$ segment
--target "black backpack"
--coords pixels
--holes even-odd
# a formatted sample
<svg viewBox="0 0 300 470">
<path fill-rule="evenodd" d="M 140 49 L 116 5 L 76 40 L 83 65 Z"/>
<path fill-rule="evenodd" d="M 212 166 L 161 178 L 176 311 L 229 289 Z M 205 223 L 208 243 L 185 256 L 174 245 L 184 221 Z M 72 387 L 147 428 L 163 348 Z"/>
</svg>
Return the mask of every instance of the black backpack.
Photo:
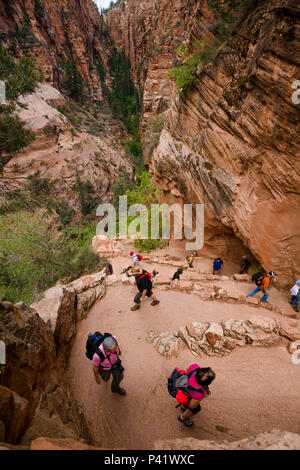
<svg viewBox="0 0 300 470">
<path fill-rule="evenodd" d="M 100 357 L 101 363 L 106 358 L 100 350 L 99 347 L 106 338 L 112 336 L 110 333 L 105 333 L 103 334 L 97 331 L 93 334 L 89 333 L 86 344 L 86 355 L 89 360 L 92 360 L 95 353 Z"/>
<path fill-rule="evenodd" d="M 252 281 L 255 282 L 256 285 L 259 286 L 261 285 L 263 280 L 266 275 L 266 273 L 262 272 L 256 272 L 258 273 L 254 273 L 251 278 Z"/>
</svg>

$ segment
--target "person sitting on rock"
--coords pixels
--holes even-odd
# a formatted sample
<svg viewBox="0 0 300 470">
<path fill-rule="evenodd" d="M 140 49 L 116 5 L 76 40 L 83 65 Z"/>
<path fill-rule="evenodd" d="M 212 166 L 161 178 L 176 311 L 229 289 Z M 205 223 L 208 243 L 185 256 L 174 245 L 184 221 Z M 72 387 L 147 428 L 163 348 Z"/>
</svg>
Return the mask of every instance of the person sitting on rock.
<svg viewBox="0 0 300 470">
<path fill-rule="evenodd" d="M 256 293 L 261 292 L 264 294 L 260 301 L 263 302 L 263 303 L 267 301 L 269 295 L 268 288 L 272 279 L 277 277 L 277 274 L 273 271 L 269 271 L 271 272 L 262 275 L 259 279 L 255 281 L 257 286 L 257 287 L 248 294 L 247 297 L 253 297 Z"/>
<path fill-rule="evenodd" d="M 108 263 L 106 266 L 106 270 L 108 275 L 112 275 L 113 273 L 113 268 L 111 263 Z"/>
<path fill-rule="evenodd" d="M 109 336 L 99 345 L 100 355 L 95 353 L 92 360 L 93 362 L 93 370 L 95 378 L 97 384 L 101 384 L 102 379 L 107 382 L 112 374 L 113 378 L 111 388 L 112 393 L 116 393 L 121 395 L 125 395 L 126 391 L 119 386 L 120 383 L 123 378 L 123 373 L 124 369 L 121 364 L 121 361 L 119 357 L 121 355 L 121 351 L 118 345 L 117 340 L 114 336 Z"/>
<path fill-rule="evenodd" d="M 300 311 L 298 310 L 298 306 L 300 303 L 300 281 L 299 279 L 291 289 L 290 292 L 291 292 L 291 296 L 289 302 L 293 307 L 293 308 L 296 312 Z"/>
<path fill-rule="evenodd" d="M 174 274 L 172 278 L 171 283 L 170 282 L 171 287 L 176 286 L 177 286 L 180 279 L 180 275 L 183 273 L 183 269 L 181 266 Z"/>
<path fill-rule="evenodd" d="M 251 265 L 251 263 L 247 258 L 246 256 L 243 256 L 242 259 L 240 266 L 240 269 L 239 274 L 243 274 L 248 273 L 248 270 Z"/>
<path fill-rule="evenodd" d="M 193 421 L 190 419 L 192 415 L 198 414 L 201 410 L 200 401 L 211 393 L 208 387 L 212 382 L 215 378 L 216 374 L 210 367 L 206 368 L 202 368 L 197 364 L 193 364 L 188 368 L 187 372 L 190 376 L 188 379 L 188 386 L 193 390 L 188 390 L 188 394 L 189 402 L 187 407 L 181 405 L 181 410 L 183 413 L 178 416 L 178 420 L 188 427 L 193 426 Z M 197 371 L 193 374 L 189 374 L 193 371 Z"/>
<path fill-rule="evenodd" d="M 216 272 L 218 275 L 222 272 L 221 271 L 223 263 L 222 259 L 219 257 L 217 258 L 213 261 L 213 276 Z"/>
<path fill-rule="evenodd" d="M 154 295 L 152 291 L 152 286 L 153 288 L 151 274 L 145 270 L 143 270 L 140 268 L 133 268 L 127 272 L 131 275 L 135 276 L 137 286 L 139 291 L 136 295 L 134 299 L 135 304 L 131 309 L 133 312 L 141 307 L 141 303 L 146 296 L 152 298 L 151 306 L 154 306 L 160 303 L 158 299 Z"/>
</svg>

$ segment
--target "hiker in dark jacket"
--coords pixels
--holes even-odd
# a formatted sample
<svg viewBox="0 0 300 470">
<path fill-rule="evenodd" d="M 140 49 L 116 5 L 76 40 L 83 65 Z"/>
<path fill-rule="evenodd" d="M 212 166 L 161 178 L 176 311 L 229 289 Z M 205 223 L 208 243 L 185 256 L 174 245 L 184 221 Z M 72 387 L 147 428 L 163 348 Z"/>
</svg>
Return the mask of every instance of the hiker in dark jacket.
<svg viewBox="0 0 300 470">
<path fill-rule="evenodd" d="M 179 279 L 180 281 L 180 276 L 183 272 L 183 268 L 178 268 L 178 269 L 174 274 L 173 276 L 170 284 L 172 287 L 178 284 Z"/>
<path fill-rule="evenodd" d="M 242 259 L 240 266 L 240 269 L 239 274 L 243 274 L 248 272 L 249 267 L 251 266 L 251 262 L 248 260 L 246 256 L 243 256 Z"/>
<path fill-rule="evenodd" d="M 117 340 L 114 336 L 109 336 L 99 345 L 100 357 L 96 352 L 94 355 L 92 360 L 93 362 L 93 370 L 95 378 L 97 384 L 101 384 L 102 379 L 107 382 L 112 374 L 113 378 L 111 386 L 111 391 L 121 395 L 125 395 L 126 391 L 119 386 L 120 383 L 123 378 L 123 373 L 124 369 L 121 364 L 119 357 L 121 355 L 121 351 L 118 345 Z"/>
<path fill-rule="evenodd" d="M 155 297 L 152 291 L 152 281 L 151 274 L 145 270 L 139 270 L 139 268 L 133 268 L 128 271 L 130 275 L 134 275 L 139 292 L 134 299 L 135 305 L 131 309 L 133 312 L 141 307 L 141 303 L 146 296 L 152 299 L 151 305 L 154 306 L 159 304 L 159 300 Z"/>
</svg>

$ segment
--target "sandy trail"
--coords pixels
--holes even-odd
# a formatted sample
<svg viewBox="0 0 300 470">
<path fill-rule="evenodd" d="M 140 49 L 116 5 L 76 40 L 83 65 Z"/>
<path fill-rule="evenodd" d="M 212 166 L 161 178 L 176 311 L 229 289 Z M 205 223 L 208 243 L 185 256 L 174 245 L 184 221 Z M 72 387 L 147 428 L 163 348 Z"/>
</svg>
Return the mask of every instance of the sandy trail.
<svg viewBox="0 0 300 470">
<path fill-rule="evenodd" d="M 195 358 L 188 349 L 181 352 L 178 358 L 164 359 L 145 339 L 148 330 L 172 331 L 189 321 L 216 320 L 235 318 L 245 319 L 253 315 L 277 317 L 273 312 L 241 305 L 202 301 L 196 296 L 179 292 L 155 289 L 161 303 L 153 308 L 147 298 L 141 310 L 130 312 L 136 290 L 135 286 L 118 285 L 113 287 L 108 287 L 106 296 L 92 308 L 87 318 L 78 325 L 78 332 L 72 351 L 68 373 L 75 398 L 83 407 L 97 442 L 105 447 L 125 447 L 131 449 L 151 449 L 155 441 L 159 439 L 190 437 L 201 439 L 238 439 L 276 428 L 300 433 L 300 367 L 292 364 L 291 357 L 283 346 L 268 349 L 249 347 L 237 349 L 224 358 L 212 357 Z M 211 387 L 212 395 L 203 401 L 202 412 L 194 419 L 194 428 L 188 429 L 177 421 L 178 412 L 174 407 L 176 403 L 169 395 L 166 388 L 167 377 L 175 366 L 185 368 L 196 361 L 202 366 L 210 366 L 216 371 L 216 379 Z M 127 391 L 127 397 L 110 393 L 110 382 L 97 385 L 94 379 L 91 363 L 85 356 L 85 345 L 87 334 L 97 330 L 103 332 L 108 331 L 117 336 L 122 352 L 122 359 L 125 370 L 124 380 L 121 384 Z M 124 258 L 115 258 L 112 263 L 117 273 L 124 264 Z M 157 267 L 144 263 L 148 267 Z"/>
</svg>

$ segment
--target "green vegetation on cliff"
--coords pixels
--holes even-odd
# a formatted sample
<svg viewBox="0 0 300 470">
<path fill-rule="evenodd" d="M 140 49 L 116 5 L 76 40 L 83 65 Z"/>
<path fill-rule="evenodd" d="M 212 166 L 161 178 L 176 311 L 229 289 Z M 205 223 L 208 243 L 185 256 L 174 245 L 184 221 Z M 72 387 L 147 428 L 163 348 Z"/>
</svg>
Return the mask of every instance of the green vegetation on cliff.
<svg viewBox="0 0 300 470">
<path fill-rule="evenodd" d="M 174 79 L 180 93 L 193 84 L 202 67 L 207 63 L 215 58 L 224 46 L 237 24 L 257 6 L 258 0 L 210 0 L 208 6 L 213 12 L 215 17 L 215 21 L 209 29 L 209 33 L 200 40 L 196 40 L 188 45 L 184 43 L 178 46 L 175 50 L 177 61 L 177 66 L 173 68 L 168 72 L 168 76 Z"/>
<path fill-rule="evenodd" d="M 0 80 L 5 83 L 6 95 L 6 104 L 0 104 L 0 155 L 4 153 L 14 153 L 29 145 L 34 138 L 33 133 L 26 129 L 20 119 L 15 114 L 15 104 L 20 95 L 33 92 L 37 86 L 38 82 L 42 80 L 41 74 L 36 71 L 34 61 L 29 57 L 23 57 L 15 61 L 4 47 L 0 47 Z"/>
<path fill-rule="evenodd" d="M 14 303 L 20 301 L 30 303 L 37 299 L 41 293 L 60 279 L 69 282 L 83 274 L 102 269 L 108 261 L 100 257 L 91 251 L 91 241 L 96 232 L 96 223 L 91 223 L 85 226 L 70 227 L 59 231 L 51 229 L 47 215 L 42 211 L 34 212 L 20 211 L 15 213 L 8 214 L 4 217 L 0 217 L 0 300 L 7 300 Z"/>
<path fill-rule="evenodd" d="M 111 111 L 114 117 L 118 118 L 124 123 L 127 130 L 131 137 L 130 140 L 121 142 L 129 153 L 132 155 L 137 167 L 139 175 L 143 170 L 143 161 L 139 130 L 139 121 L 141 110 L 141 102 L 138 92 L 133 83 L 130 75 L 131 65 L 124 52 L 116 52 L 115 50 L 108 63 L 109 69 L 113 82 L 111 91 L 105 83 L 106 74 L 103 66 L 100 62 L 97 67 L 101 82 L 104 96 L 107 100 Z"/>
<path fill-rule="evenodd" d="M 129 189 L 124 193 L 127 197 L 127 201 L 128 207 L 134 204 L 142 204 L 146 206 L 148 213 L 148 239 L 136 239 L 134 244 L 137 249 L 144 251 L 150 251 L 160 247 L 166 247 L 166 241 L 159 239 L 151 239 L 151 204 L 160 204 L 161 191 L 155 187 L 152 177 L 148 172 L 144 171 L 141 176 L 138 184 L 134 189 Z M 128 224 L 130 224 L 137 216 L 128 217 Z M 160 235 L 161 237 L 162 222 L 160 217 Z"/>
</svg>

